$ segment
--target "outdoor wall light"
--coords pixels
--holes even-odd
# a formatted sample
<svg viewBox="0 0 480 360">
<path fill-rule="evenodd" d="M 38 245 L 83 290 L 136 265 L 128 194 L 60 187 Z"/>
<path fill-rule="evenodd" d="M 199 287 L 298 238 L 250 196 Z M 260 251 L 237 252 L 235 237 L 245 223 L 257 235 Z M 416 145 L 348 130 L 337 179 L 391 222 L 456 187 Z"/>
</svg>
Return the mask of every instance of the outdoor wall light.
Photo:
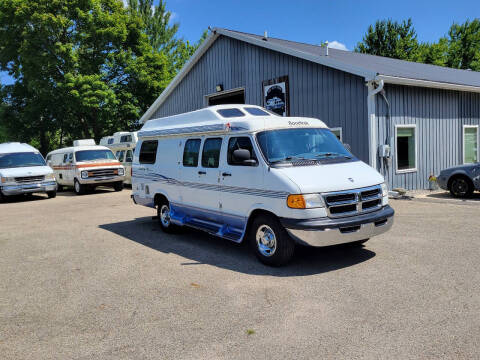
<svg viewBox="0 0 480 360">
<path fill-rule="evenodd" d="M 216 91 L 219 92 L 223 91 L 223 84 L 217 84 L 216 87 Z"/>
</svg>

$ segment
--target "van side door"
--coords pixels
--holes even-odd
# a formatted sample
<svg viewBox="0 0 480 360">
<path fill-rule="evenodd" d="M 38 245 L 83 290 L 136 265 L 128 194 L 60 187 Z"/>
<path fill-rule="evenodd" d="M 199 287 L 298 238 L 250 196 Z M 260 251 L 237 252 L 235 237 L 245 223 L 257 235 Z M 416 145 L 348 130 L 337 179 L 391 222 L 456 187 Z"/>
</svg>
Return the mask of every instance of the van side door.
<svg viewBox="0 0 480 360">
<path fill-rule="evenodd" d="M 224 151 L 226 155 L 223 158 L 220 169 L 220 184 L 222 189 L 220 202 L 222 206 L 224 221 L 232 231 L 241 236 L 245 227 L 249 211 L 251 210 L 253 205 L 264 200 L 261 196 L 264 179 L 264 173 L 263 168 L 259 162 L 258 154 L 254 147 L 252 137 L 245 135 L 239 136 L 230 136 L 225 138 L 224 145 Z M 234 158 L 234 150 L 248 150 L 250 154 L 250 161 L 240 161 Z"/>
</svg>

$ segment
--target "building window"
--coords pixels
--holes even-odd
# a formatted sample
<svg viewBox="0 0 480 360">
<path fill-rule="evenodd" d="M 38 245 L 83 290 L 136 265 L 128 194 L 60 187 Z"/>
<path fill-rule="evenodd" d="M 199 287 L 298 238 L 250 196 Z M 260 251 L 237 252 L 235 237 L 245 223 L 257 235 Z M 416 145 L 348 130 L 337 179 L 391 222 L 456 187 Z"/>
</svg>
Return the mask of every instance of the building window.
<svg viewBox="0 0 480 360">
<path fill-rule="evenodd" d="M 395 127 L 396 137 L 396 167 L 397 172 L 409 172 L 417 170 L 416 137 L 416 125 L 398 125 Z"/>
<path fill-rule="evenodd" d="M 463 163 L 474 163 L 478 161 L 478 154 L 479 134 L 479 130 L 477 125 L 463 125 Z"/>
<path fill-rule="evenodd" d="M 183 166 L 188 167 L 197 167 L 201 141 L 200 139 L 190 139 L 188 140 L 187 140 L 184 147 L 183 162 Z"/>
<path fill-rule="evenodd" d="M 330 129 L 340 142 L 343 142 L 342 128 L 340 127 L 335 127 L 337 128 L 332 128 Z"/>
<path fill-rule="evenodd" d="M 210 138 L 205 140 L 203 148 L 202 157 L 202 167 L 207 168 L 218 168 L 219 164 L 220 153 L 222 142 L 222 138 Z"/>
<path fill-rule="evenodd" d="M 158 140 L 150 140 L 148 141 L 143 141 L 141 147 L 139 157 L 139 162 L 145 164 L 154 164 L 156 160 L 156 156 L 158 144 Z"/>
</svg>

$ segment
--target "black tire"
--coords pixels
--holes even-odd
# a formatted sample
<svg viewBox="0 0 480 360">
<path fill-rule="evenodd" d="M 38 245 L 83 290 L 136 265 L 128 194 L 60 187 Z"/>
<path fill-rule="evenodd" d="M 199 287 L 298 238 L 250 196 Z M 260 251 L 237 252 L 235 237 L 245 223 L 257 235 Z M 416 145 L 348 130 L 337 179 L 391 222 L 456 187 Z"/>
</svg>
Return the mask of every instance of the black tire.
<svg viewBox="0 0 480 360">
<path fill-rule="evenodd" d="M 57 191 L 51 191 L 47 192 L 48 199 L 49 198 L 55 198 L 57 194 Z"/>
<path fill-rule="evenodd" d="M 65 190 L 63 186 L 57 183 L 57 190 L 55 191 L 60 192 L 61 192 Z"/>
<path fill-rule="evenodd" d="M 122 191 L 124 187 L 123 182 L 116 182 L 113 187 L 116 192 Z"/>
<path fill-rule="evenodd" d="M 74 192 L 78 195 L 83 195 L 85 192 L 85 186 L 79 183 L 79 182 L 76 178 L 74 181 Z"/>
<path fill-rule="evenodd" d="M 3 196 L 3 194 L 0 190 L 0 202 L 5 202 L 6 198 L 4 194 Z"/>
<path fill-rule="evenodd" d="M 470 179 L 464 176 L 454 176 L 449 182 L 449 189 L 452 196 L 459 198 L 464 198 L 469 197 L 473 194 L 474 188 L 472 183 Z"/>
<path fill-rule="evenodd" d="M 248 236 L 250 245 L 256 256 L 263 264 L 277 267 L 287 264 L 293 257 L 295 249 L 295 244 L 293 240 L 275 216 L 266 214 L 262 214 L 254 218 L 250 227 Z"/>
<path fill-rule="evenodd" d="M 163 232 L 170 234 L 175 233 L 178 231 L 178 226 L 175 225 L 171 223 L 170 214 L 170 206 L 168 200 L 164 199 L 157 204 L 157 216 L 159 224 Z M 164 212 L 163 217 L 162 215 L 162 211 Z"/>
</svg>

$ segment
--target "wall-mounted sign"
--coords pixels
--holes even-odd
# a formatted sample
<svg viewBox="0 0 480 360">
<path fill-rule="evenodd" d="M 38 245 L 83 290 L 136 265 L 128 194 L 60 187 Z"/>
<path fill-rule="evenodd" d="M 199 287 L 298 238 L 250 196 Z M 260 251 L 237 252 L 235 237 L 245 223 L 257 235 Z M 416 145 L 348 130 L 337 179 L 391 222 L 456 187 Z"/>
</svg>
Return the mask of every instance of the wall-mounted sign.
<svg viewBox="0 0 480 360">
<path fill-rule="evenodd" d="M 265 108 L 278 114 L 281 116 L 289 116 L 289 91 L 288 76 L 284 76 L 266 81 L 263 81 L 263 92 L 264 106 Z"/>
</svg>

